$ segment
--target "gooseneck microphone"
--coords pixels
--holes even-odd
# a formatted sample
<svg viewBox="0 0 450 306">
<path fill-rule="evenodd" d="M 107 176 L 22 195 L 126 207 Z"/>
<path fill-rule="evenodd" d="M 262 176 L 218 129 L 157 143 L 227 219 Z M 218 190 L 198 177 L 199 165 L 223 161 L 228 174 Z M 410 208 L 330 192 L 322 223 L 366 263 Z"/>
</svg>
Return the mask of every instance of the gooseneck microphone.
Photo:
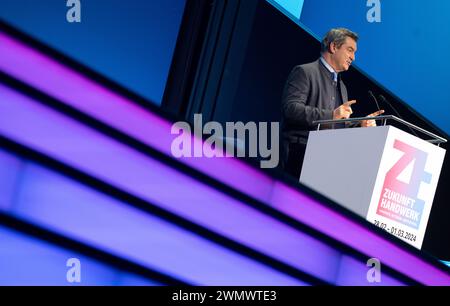
<svg viewBox="0 0 450 306">
<path fill-rule="evenodd" d="M 402 118 L 398 112 L 393 106 L 384 96 L 380 94 L 379 97 L 382 102 L 386 104 L 395 112 L 396 116 L 397 116 L 402 119 Z"/>
<path fill-rule="evenodd" d="M 395 113 L 398 118 L 403 119 L 399 113 L 394 107 L 384 96 L 380 94 L 379 97 L 381 101 L 389 106 Z M 409 130 L 417 137 L 419 138 L 419 137 L 415 131 L 412 128 L 408 126 Z"/>
</svg>

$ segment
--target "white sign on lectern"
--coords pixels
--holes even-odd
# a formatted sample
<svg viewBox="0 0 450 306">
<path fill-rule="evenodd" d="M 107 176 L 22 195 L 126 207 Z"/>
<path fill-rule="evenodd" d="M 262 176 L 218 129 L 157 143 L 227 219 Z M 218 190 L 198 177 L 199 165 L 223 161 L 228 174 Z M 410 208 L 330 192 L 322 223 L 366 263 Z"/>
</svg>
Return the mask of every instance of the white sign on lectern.
<svg viewBox="0 0 450 306">
<path fill-rule="evenodd" d="M 445 150 L 432 143 L 421 139 L 392 126 L 379 126 L 368 128 L 353 128 L 315 131 L 310 133 L 300 178 L 300 182 L 312 188 L 390 233 L 419 249 L 422 245 L 445 154 Z"/>
</svg>

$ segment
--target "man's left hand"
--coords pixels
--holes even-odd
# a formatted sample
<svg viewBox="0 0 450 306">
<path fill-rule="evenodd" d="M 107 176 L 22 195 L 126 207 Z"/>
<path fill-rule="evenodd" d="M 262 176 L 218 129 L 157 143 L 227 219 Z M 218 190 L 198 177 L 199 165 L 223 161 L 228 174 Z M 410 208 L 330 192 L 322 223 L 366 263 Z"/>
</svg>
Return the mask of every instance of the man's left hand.
<svg viewBox="0 0 450 306">
<path fill-rule="evenodd" d="M 377 126 L 375 120 L 365 120 L 361 122 L 361 127 L 373 127 Z M 367 117 L 375 117 L 380 115 L 384 113 L 384 110 L 380 110 L 378 111 L 368 115 Z"/>
</svg>

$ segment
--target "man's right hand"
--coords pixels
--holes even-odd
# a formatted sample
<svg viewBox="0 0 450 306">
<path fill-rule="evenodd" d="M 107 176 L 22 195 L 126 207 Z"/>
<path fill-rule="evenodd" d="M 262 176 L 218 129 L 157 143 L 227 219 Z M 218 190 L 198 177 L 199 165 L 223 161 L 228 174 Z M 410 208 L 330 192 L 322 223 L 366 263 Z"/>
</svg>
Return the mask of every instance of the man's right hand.
<svg viewBox="0 0 450 306">
<path fill-rule="evenodd" d="M 346 102 L 337 108 L 333 111 L 333 118 L 334 120 L 339 119 L 348 119 L 352 113 L 351 105 L 355 104 L 358 101 L 354 100 L 352 100 L 347 102 Z"/>
</svg>

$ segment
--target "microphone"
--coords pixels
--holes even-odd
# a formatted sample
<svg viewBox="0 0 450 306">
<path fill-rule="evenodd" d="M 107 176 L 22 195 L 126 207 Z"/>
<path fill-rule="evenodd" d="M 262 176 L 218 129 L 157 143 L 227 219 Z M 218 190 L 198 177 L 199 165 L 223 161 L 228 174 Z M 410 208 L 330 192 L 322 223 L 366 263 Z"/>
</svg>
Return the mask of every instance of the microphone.
<svg viewBox="0 0 450 306">
<path fill-rule="evenodd" d="M 398 117 L 402 119 L 399 113 L 398 112 L 392 105 L 384 96 L 380 94 L 379 97 L 382 102 L 388 105 L 389 105 L 389 106 L 395 113 Z"/>
<path fill-rule="evenodd" d="M 368 93 L 371 98 L 375 101 L 378 111 L 380 111 L 380 108 L 378 102 L 376 98 L 371 90 L 369 90 Z"/>
<path fill-rule="evenodd" d="M 402 117 L 389 101 L 382 95 L 380 93 L 379 97 L 382 102 L 390 106 L 390 107 L 400 119 L 404 119 Z M 407 126 L 412 133 L 417 137 L 420 138 L 417 134 L 411 127 L 407 125 Z"/>
</svg>

